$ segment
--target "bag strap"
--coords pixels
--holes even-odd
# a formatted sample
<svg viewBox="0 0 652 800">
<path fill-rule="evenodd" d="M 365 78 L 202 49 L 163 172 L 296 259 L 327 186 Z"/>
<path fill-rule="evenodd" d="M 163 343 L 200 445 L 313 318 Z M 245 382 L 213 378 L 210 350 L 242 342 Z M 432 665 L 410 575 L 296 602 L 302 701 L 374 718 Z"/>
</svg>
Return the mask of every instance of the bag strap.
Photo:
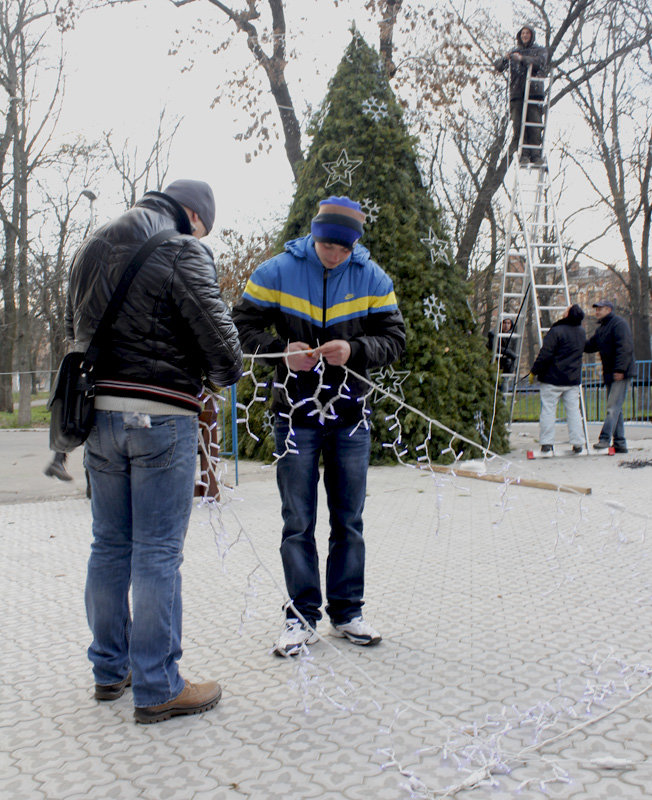
<svg viewBox="0 0 652 800">
<path fill-rule="evenodd" d="M 84 365 L 91 369 L 98 359 L 102 345 L 106 343 L 112 326 L 124 301 L 129 287 L 139 269 L 156 248 L 164 241 L 180 234 L 177 229 L 166 229 L 159 232 L 146 241 L 137 251 L 125 269 L 106 309 L 92 338 L 84 357 Z"/>
</svg>

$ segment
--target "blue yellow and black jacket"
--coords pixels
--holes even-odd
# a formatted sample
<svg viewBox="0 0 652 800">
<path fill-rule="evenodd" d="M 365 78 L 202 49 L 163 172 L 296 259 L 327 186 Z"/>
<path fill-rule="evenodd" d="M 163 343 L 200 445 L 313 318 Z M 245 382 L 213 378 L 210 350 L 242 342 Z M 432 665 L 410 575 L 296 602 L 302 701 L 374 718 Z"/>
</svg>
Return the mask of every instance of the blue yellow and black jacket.
<svg viewBox="0 0 652 800">
<path fill-rule="evenodd" d="M 314 347 L 334 339 L 343 339 L 349 342 L 352 352 L 346 367 L 366 377 L 367 371 L 393 362 L 403 351 L 405 343 L 405 327 L 397 303 L 391 279 L 371 258 L 367 248 L 357 244 L 348 260 L 334 269 L 324 269 L 316 253 L 311 235 L 285 243 L 285 251 L 259 266 L 249 280 L 242 298 L 234 308 L 233 316 L 245 353 L 281 353 L 289 342 L 302 341 Z M 337 424 L 352 424 L 361 418 L 362 406 L 358 398 L 369 391 L 368 385 L 347 374 L 345 368 L 326 365 L 321 388 L 317 395 L 318 403 L 313 402 L 320 378 L 317 372 L 299 372 L 296 377 L 287 378 L 287 370 L 282 359 L 274 358 L 267 362 L 276 366 L 276 384 L 285 384 L 287 391 L 274 388 L 273 409 L 287 413 L 291 404 L 300 406 L 293 413 L 293 420 L 302 424 L 319 424 L 319 416 L 309 413 L 338 394 L 345 395 L 336 401 Z"/>
</svg>

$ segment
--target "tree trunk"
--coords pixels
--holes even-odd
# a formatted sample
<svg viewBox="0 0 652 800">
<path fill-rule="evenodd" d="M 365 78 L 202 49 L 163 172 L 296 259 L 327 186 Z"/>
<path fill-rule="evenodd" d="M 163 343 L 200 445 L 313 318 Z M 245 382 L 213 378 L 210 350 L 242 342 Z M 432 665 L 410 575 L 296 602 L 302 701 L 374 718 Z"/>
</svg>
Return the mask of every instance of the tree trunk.
<svg viewBox="0 0 652 800">
<path fill-rule="evenodd" d="M 465 273 L 468 269 L 469 260 L 477 239 L 482 222 L 487 215 L 491 206 L 492 199 L 503 180 L 509 165 L 507 154 L 499 161 L 505 138 L 505 130 L 507 123 L 505 119 L 489 150 L 485 175 L 481 186 L 463 232 L 455 259 Z"/>
</svg>

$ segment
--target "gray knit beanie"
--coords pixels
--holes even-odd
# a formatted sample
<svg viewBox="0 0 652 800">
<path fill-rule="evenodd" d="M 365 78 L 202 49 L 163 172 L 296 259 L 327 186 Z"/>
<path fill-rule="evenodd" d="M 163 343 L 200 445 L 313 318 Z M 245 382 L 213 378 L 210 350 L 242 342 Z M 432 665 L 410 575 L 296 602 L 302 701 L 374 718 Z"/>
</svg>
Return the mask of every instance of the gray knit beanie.
<svg viewBox="0 0 652 800">
<path fill-rule="evenodd" d="M 164 189 L 163 193 L 170 196 L 179 203 L 197 214 L 208 232 L 212 229 L 215 218 L 215 199 L 211 188 L 206 182 L 187 179 L 181 179 L 173 182 Z"/>
</svg>

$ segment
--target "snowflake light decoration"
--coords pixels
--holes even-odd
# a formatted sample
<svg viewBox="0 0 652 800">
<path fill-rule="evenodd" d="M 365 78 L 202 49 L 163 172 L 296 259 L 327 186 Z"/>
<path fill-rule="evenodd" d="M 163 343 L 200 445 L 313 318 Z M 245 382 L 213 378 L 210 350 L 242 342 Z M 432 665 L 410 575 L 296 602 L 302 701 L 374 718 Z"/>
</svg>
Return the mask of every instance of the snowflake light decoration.
<svg viewBox="0 0 652 800">
<path fill-rule="evenodd" d="M 326 117 L 330 110 L 331 104 L 329 100 L 319 112 L 316 118 L 316 125 L 319 131 L 321 130 Z"/>
<path fill-rule="evenodd" d="M 373 95 L 362 102 L 362 110 L 365 115 L 370 116 L 374 122 L 378 122 L 380 119 L 388 117 L 387 102 L 382 101 Z"/>
<path fill-rule="evenodd" d="M 446 321 L 445 306 L 434 294 L 432 294 L 423 300 L 424 314 L 425 317 L 432 320 L 437 330 L 439 330 L 441 324 L 442 324 Z"/>
<path fill-rule="evenodd" d="M 350 187 L 352 182 L 352 172 L 356 169 L 363 163 L 363 159 L 349 159 L 347 152 L 344 148 L 336 161 L 322 163 L 323 168 L 327 171 L 329 177 L 326 184 L 326 188 L 333 184 L 340 182 Z"/>
<path fill-rule="evenodd" d="M 271 410 L 267 409 L 264 413 L 262 423 L 262 428 L 269 431 L 273 431 L 274 425 L 275 417 Z"/>
<path fill-rule="evenodd" d="M 375 203 L 371 198 L 365 198 L 360 202 L 361 209 L 365 215 L 365 223 L 372 223 L 376 221 L 381 207 Z"/>
<path fill-rule="evenodd" d="M 485 426 L 483 417 L 482 412 L 478 410 L 474 413 L 475 427 L 480 437 L 482 442 L 487 443 L 487 438 L 485 432 Z"/>
<path fill-rule="evenodd" d="M 431 227 L 429 227 L 429 237 L 420 239 L 420 241 L 428 247 L 430 251 L 430 256 L 433 263 L 437 261 L 443 261 L 447 266 L 452 266 L 449 251 L 449 244 L 446 240 L 438 238 Z"/>
<path fill-rule="evenodd" d="M 369 376 L 372 381 L 378 386 L 403 400 L 405 399 L 402 384 L 410 374 L 410 371 L 395 370 L 393 366 L 388 366 L 376 370 L 370 371 Z M 376 391 L 374 394 L 374 403 L 385 396 L 380 392 Z"/>
</svg>

